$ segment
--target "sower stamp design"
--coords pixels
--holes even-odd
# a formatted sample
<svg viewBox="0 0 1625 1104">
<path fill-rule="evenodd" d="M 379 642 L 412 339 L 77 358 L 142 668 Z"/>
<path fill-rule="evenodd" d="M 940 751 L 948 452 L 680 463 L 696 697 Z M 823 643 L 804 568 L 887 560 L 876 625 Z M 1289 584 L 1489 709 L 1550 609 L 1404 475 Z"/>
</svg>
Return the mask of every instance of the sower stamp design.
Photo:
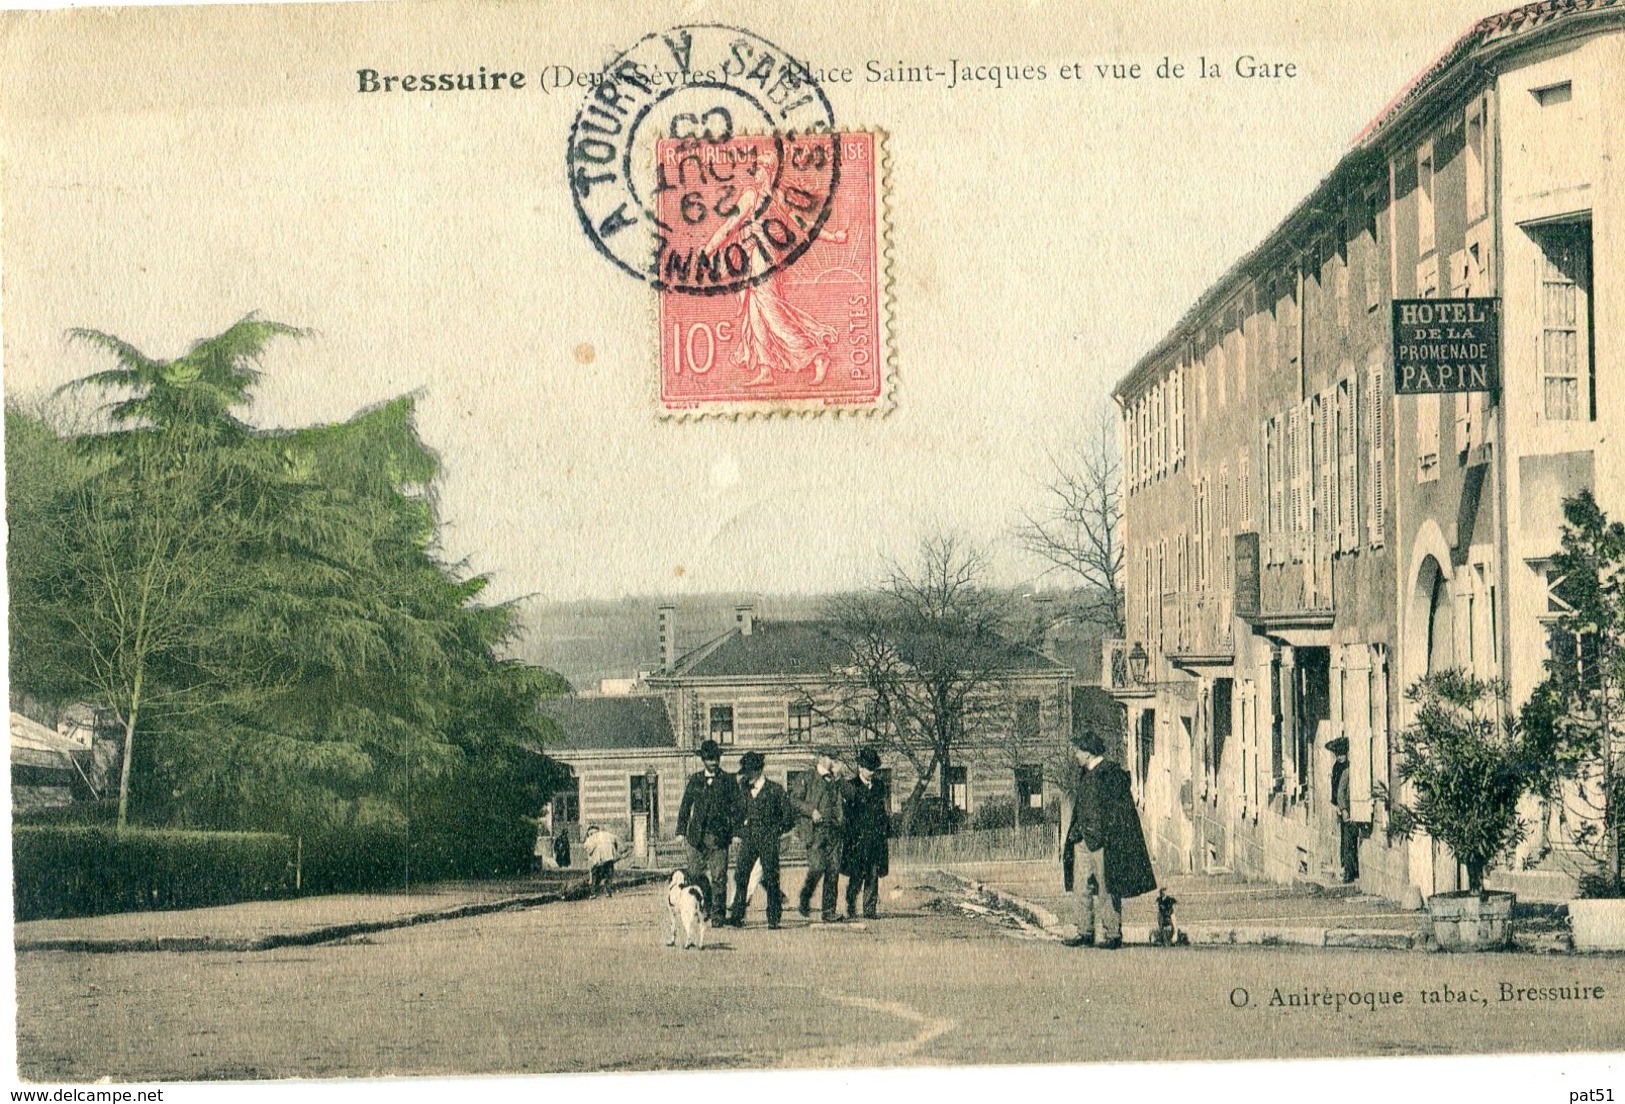
<svg viewBox="0 0 1625 1104">
<path fill-rule="evenodd" d="M 658 296 L 660 406 L 665 414 L 722 414 L 879 409 L 886 397 L 888 367 L 882 280 L 884 225 L 879 188 L 883 147 L 874 133 L 856 132 L 830 136 L 841 174 L 820 229 L 812 230 L 818 195 L 801 181 L 818 176 L 825 147 L 759 136 L 739 136 L 724 141 L 660 140 L 656 147 L 655 216 L 661 235 L 655 268 L 665 289 Z M 804 238 L 809 239 L 792 264 L 777 259 Z"/>
</svg>

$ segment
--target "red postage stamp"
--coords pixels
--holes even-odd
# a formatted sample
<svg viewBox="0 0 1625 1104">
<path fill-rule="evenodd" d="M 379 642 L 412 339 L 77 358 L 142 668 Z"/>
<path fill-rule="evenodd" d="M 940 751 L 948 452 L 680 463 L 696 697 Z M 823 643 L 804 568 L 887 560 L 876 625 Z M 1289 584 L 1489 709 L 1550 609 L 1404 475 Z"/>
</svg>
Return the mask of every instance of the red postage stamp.
<svg viewBox="0 0 1625 1104">
<path fill-rule="evenodd" d="M 655 285 L 658 290 L 659 402 L 662 414 L 682 416 L 836 410 L 874 412 L 889 402 L 889 337 L 885 309 L 885 225 L 881 195 L 883 146 L 874 132 L 734 137 L 723 140 L 659 139 L 654 205 L 658 228 Z"/>
</svg>

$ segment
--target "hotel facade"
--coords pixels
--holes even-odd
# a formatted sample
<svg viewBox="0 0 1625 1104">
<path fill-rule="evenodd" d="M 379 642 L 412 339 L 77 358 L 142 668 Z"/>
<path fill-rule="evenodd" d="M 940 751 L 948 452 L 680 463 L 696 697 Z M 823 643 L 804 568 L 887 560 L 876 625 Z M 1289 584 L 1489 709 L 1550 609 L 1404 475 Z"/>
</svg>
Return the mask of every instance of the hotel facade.
<svg viewBox="0 0 1625 1104">
<path fill-rule="evenodd" d="M 1124 462 L 1126 638 L 1107 643 L 1102 678 L 1126 708 L 1126 753 L 1155 857 L 1164 872 L 1229 871 L 1278 881 L 1338 879 L 1339 818 L 1331 790 L 1333 738 L 1349 740 L 1349 815 L 1360 827 L 1360 887 L 1392 897 L 1457 889 L 1459 869 L 1448 851 L 1427 838 L 1393 839 L 1387 833 L 1407 687 L 1428 672 L 1456 666 L 1508 681 L 1516 704 L 1542 679 L 1553 603 L 1547 567 L 1560 542 L 1562 499 L 1589 487 L 1612 517 L 1625 516 L 1625 449 L 1608 425 L 1625 407 L 1625 280 L 1625 5 L 1573 0 L 1529 5 L 1479 22 L 1382 112 L 1330 174 L 1273 233 L 1225 274 L 1115 387 Z M 1396 394 L 1395 301 L 1470 300 L 1498 313 L 1498 372 L 1487 391 L 1482 376 L 1420 377 L 1422 393 Z M 1525 851 L 1560 866 L 1562 842 L 1541 823 Z"/>
</svg>

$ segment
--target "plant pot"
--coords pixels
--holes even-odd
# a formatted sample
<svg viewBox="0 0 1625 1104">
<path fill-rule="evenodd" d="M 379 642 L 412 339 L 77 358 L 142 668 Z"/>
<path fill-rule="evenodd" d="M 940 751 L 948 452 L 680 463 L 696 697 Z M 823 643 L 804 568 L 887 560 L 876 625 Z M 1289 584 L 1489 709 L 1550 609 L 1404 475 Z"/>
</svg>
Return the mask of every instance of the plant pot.
<svg viewBox="0 0 1625 1104">
<path fill-rule="evenodd" d="M 1567 902 L 1575 951 L 1625 951 L 1625 898 L 1606 899 L 1577 899 Z"/>
<path fill-rule="evenodd" d="M 1513 929 L 1512 914 L 1515 894 L 1502 892 L 1435 894 L 1427 898 L 1427 907 L 1434 941 L 1441 950 L 1463 952 L 1504 949 L 1511 946 Z"/>
</svg>

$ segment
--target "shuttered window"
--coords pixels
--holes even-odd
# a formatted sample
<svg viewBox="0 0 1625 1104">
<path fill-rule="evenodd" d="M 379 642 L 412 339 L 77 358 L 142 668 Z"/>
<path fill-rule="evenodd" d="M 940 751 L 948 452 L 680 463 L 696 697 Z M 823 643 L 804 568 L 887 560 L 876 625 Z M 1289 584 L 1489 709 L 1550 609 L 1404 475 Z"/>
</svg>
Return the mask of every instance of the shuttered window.
<svg viewBox="0 0 1625 1104">
<path fill-rule="evenodd" d="M 1371 548 L 1381 548 L 1385 542 L 1386 474 L 1386 451 L 1385 428 L 1387 407 L 1386 368 L 1381 351 L 1373 353 L 1366 372 L 1367 446 L 1367 524 Z"/>
</svg>

